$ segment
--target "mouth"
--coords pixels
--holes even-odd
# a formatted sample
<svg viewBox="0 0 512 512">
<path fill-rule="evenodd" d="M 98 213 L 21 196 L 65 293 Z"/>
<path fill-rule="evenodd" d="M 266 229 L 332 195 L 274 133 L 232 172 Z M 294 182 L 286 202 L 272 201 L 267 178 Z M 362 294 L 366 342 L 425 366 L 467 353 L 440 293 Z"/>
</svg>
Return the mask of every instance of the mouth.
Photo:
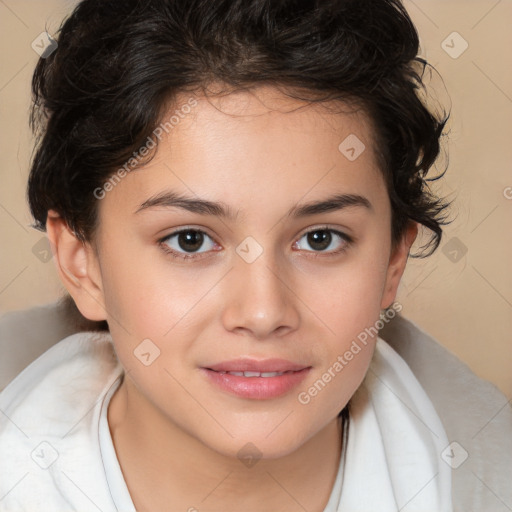
<svg viewBox="0 0 512 512">
<path fill-rule="evenodd" d="M 284 373 L 292 371 L 298 371 L 310 366 L 306 364 L 297 363 L 283 359 L 270 359 L 260 360 L 246 357 L 246 358 L 235 359 L 205 366 L 207 368 L 219 372 L 231 373 L 235 372 L 272 373 Z"/>
<path fill-rule="evenodd" d="M 229 371 L 221 371 L 216 373 L 223 374 L 227 374 L 236 376 L 240 377 L 253 378 L 257 377 L 268 378 L 279 376 L 287 374 L 294 373 L 294 371 L 290 371 L 280 372 L 261 372 L 247 371 L 243 372 Z"/>
<path fill-rule="evenodd" d="M 281 360 L 270 360 L 257 362 L 252 360 L 240 360 L 221 363 L 207 367 L 202 367 L 201 370 L 210 384 L 228 394 L 248 399 L 261 400 L 277 398 L 289 393 L 305 379 L 312 367 L 296 364 Z"/>
</svg>

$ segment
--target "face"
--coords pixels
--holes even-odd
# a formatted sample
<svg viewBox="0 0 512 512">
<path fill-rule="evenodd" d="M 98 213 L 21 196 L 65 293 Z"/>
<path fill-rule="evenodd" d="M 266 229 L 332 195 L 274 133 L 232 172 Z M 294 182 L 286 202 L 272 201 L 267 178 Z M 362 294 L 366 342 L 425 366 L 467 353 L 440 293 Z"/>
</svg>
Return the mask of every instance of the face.
<svg viewBox="0 0 512 512">
<path fill-rule="evenodd" d="M 86 265 L 101 307 L 96 314 L 81 308 L 85 315 L 107 318 L 119 360 L 124 367 L 134 400 L 155 412 L 162 419 L 220 453 L 233 457 L 249 441 L 269 458 L 291 453 L 335 420 L 361 382 L 370 362 L 376 340 L 369 337 L 356 353 L 353 343 L 365 328 L 375 325 L 381 310 L 392 303 L 407 255 L 407 246 L 391 250 L 391 209 L 383 178 L 377 166 L 371 125 L 363 113 L 337 113 L 289 99 L 270 87 L 213 98 L 197 98 L 197 104 L 161 137 L 155 158 L 148 164 L 126 175 L 99 200 L 99 226 Z M 78 292 L 74 295 L 79 308 L 84 301 Z M 251 371 L 270 375 L 250 376 L 240 371 Z"/>
</svg>

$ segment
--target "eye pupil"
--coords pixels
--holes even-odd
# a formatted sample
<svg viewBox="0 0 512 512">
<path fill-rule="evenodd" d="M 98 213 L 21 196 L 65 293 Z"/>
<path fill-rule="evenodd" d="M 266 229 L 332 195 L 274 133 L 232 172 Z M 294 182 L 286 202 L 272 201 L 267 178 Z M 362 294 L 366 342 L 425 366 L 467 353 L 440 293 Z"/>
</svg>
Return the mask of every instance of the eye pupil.
<svg viewBox="0 0 512 512">
<path fill-rule="evenodd" d="M 204 241 L 204 237 L 202 233 L 198 231 L 184 231 L 178 234 L 178 243 L 181 249 L 188 252 L 193 252 L 201 247 Z"/>
<path fill-rule="evenodd" d="M 308 234 L 308 242 L 313 249 L 320 250 L 324 250 L 329 247 L 332 240 L 332 235 L 329 231 L 325 230 L 318 230 Z"/>
</svg>

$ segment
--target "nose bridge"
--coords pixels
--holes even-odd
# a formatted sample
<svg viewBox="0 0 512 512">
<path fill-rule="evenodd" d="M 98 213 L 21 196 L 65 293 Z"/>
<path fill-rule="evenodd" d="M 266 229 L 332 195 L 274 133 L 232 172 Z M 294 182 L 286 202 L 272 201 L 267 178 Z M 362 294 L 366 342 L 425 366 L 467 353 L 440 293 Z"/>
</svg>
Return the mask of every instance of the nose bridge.
<svg viewBox="0 0 512 512">
<path fill-rule="evenodd" d="M 288 274 L 270 250 L 264 250 L 253 260 L 244 257 L 244 253 L 237 254 L 234 259 L 234 268 L 229 274 L 229 282 L 227 287 L 222 318 L 226 329 L 232 331 L 246 331 L 258 338 L 265 338 L 279 332 L 283 333 L 297 328 L 299 323 L 299 313 L 294 296 L 287 281 Z M 248 248 L 242 243 L 237 250 Z"/>
</svg>

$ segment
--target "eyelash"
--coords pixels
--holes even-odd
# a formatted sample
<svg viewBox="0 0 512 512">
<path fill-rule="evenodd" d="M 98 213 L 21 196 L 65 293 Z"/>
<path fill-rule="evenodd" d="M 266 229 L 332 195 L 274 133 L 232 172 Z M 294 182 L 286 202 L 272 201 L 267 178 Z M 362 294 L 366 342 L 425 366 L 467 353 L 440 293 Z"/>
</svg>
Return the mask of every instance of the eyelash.
<svg viewBox="0 0 512 512">
<path fill-rule="evenodd" d="M 165 242 L 171 238 L 185 232 L 196 232 L 201 233 L 213 240 L 213 238 L 204 231 L 200 229 L 190 228 L 184 228 L 171 233 L 158 240 L 158 244 L 164 252 L 174 258 L 183 260 L 198 259 L 204 258 L 207 253 L 191 253 L 187 254 L 178 252 L 170 248 Z M 324 252 L 326 251 L 305 251 L 311 253 L 311 257 L 333 257 L 339 255 L 347 250 L 353 242 L 352 237 L 338 230 L 326 226 L 324 227 L 318 227 L 303 233 L 298 239 L 299 240 L 308 234 L 323 231 L 327 231 L 340 237 L 344 242 L 341 248 L 334 251 Z"/>
</svg>

